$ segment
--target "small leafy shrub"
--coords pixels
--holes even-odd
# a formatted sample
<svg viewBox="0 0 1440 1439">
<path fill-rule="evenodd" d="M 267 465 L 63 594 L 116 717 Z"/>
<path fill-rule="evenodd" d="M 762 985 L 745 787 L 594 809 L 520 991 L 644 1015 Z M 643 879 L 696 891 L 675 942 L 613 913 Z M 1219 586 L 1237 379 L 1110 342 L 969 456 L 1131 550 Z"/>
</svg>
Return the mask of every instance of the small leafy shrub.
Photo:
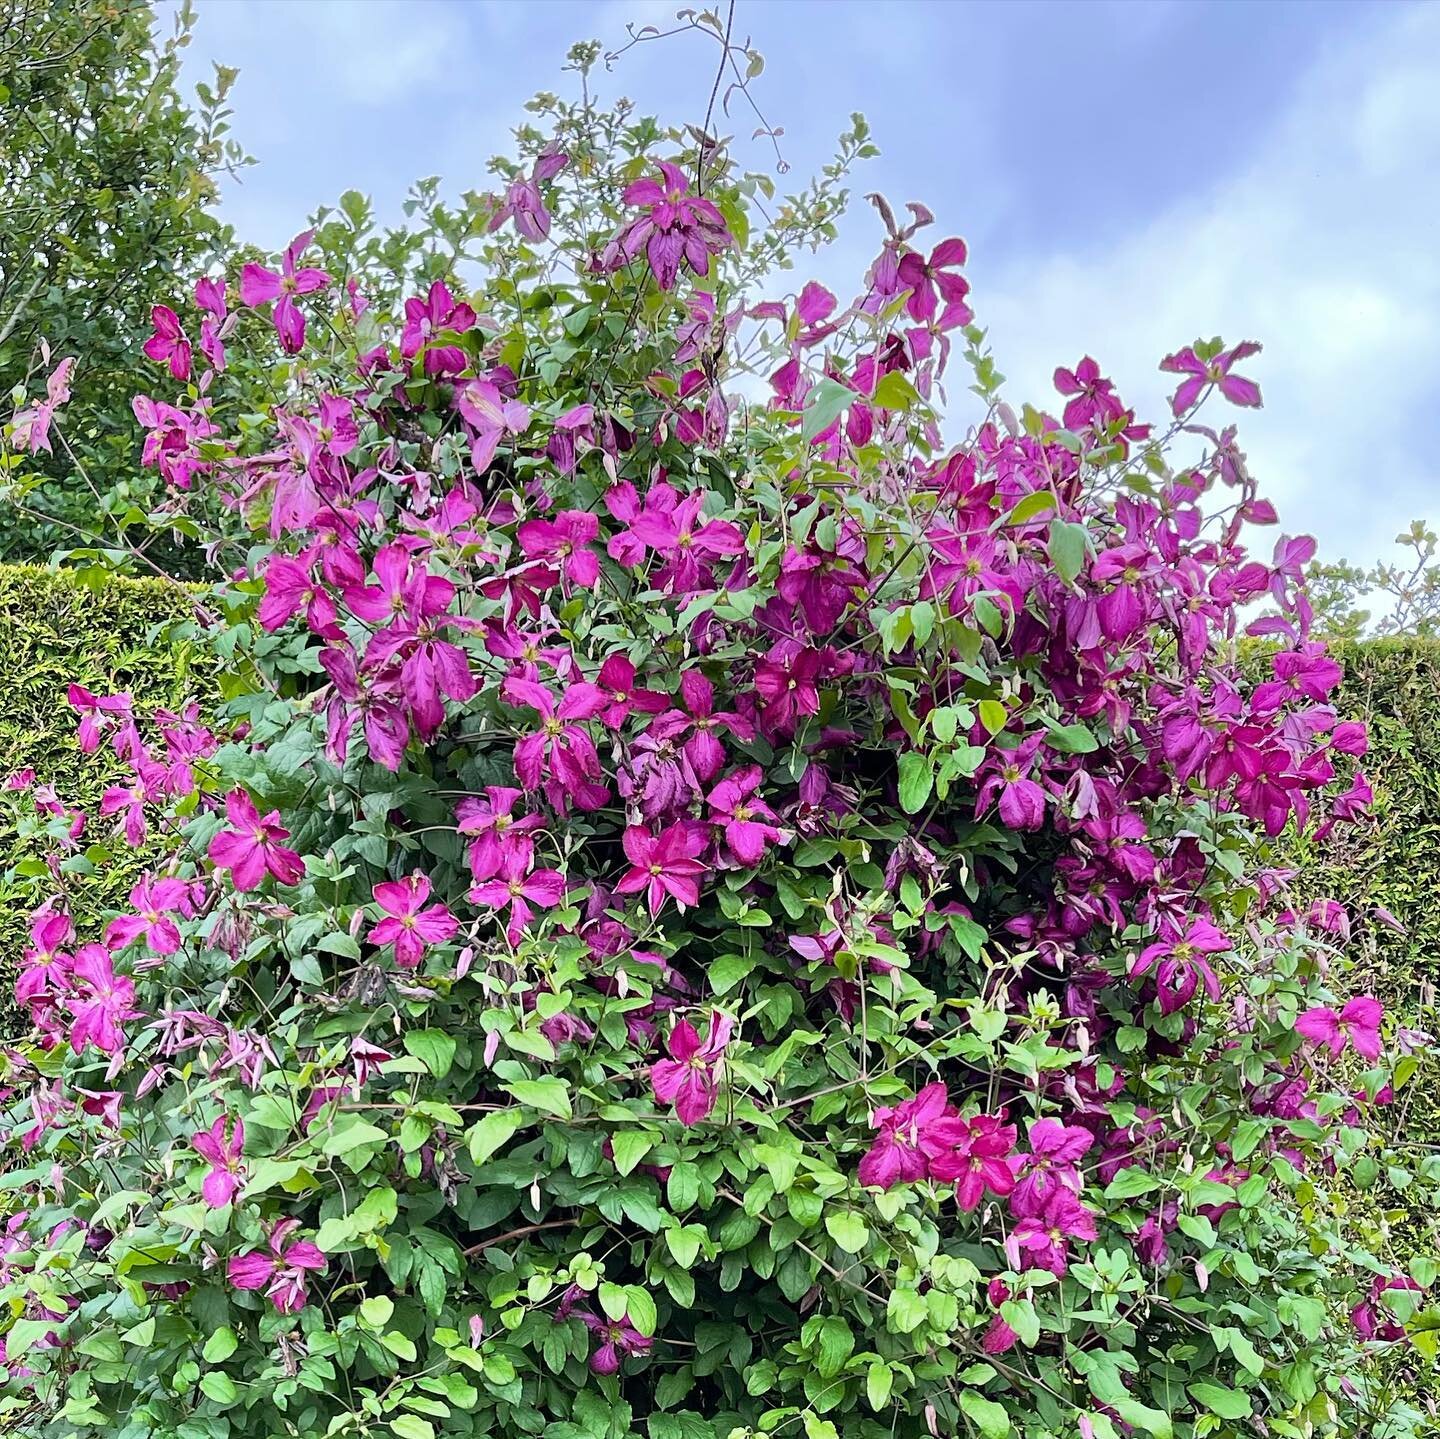
<svg viewBox="0 0 1440 1439">
<path fill-rule="evenodd" d="M 304 234 L 276 262 L 201 281 L 193 310 L 156 317 L 154 393 L 135 398 L 174 515 L 220 496 L 229 520 L 210 540 L 224 705 L 175 718 L 79 696 L 83 733 L 134 771 L 108 820 L 168 850 L 105 927 L 79 933 L 47 873 L 20 988 L 36 1035 L 9 1063 L 8 1407 L 25 1432 L 183 1436 L 532 1434 L 559 1439 L 727 1435 L 1238 1436 L 1425 1432 L 1419 1374 L 1436 1354 L 1435 1263 L 1356 1240 L 1338 1182 L 1374 1150 L 1368 1116 L 1404 1089 L 1422 1042 L 1345 985 L 1333 934 L 1247 865 L 1258 832 L 1342 826 L 1364 809 L 1363 731 L 1328 704 L 1341 670 L 1308 636 L 1300 540 L 1257 559 L 1243 534 L 1272 520 L 1229 430 L 1200 428 L 1200 406 L 1260 404 L 1253 344 L 1195 343 L 1164 360 L 1180 386 L 1164 426 L 1142 424 L 1090 358 L 1057 372 L 1061 414 L 1009 408 L 969 304 L 965 245 L 880 206 L 881 250 L 851 300 L 810 283 L 761 298 L 764 278 L 828 229 L 862 125 L 817 188 L 779 202 L 710 138 L 600 111 L 542 98 L 491 203 L 480 286 L 437 281 L 393 313 L 312 261 Z M 1263 684 L 1243 685 L 1233 658 L 1243 607 L 1269 592 L 1282 645 Z M 227 380 L 250 342 L 283 347 L 266 413 L 227 405 Z M 968 372 L 979 408 L 961 443 L 941 437 L 943 388 Z M 1182 429 L 1203 457 L 1171 458 Z"/>
</svg>

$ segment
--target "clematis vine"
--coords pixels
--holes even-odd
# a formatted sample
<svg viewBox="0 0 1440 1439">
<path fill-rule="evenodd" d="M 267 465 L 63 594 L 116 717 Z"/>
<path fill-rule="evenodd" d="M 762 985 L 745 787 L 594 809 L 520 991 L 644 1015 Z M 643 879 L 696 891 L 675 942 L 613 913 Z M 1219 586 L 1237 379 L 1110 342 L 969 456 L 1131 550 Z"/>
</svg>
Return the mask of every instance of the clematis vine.
<svg viewBox="0 0 1440 1439">
<path fill-rule="evenodd" d="M 196 1133 L 191 1139 L 191 1145 L 209 1166 L 202 1182 L 202 1196 L 209 1207 L 218 1208 L 230 1204 L 244 1181 L 245 1173 L 241 1158 L 244 1142 L 244 1125 L 238 1118 L 231 1122 L 228 1116 L 220 1115 L 208 1130 Z"/>
<path fill-rule="evenodd" d="M 265 1250 L 254 1250 L 229 1258 L 226 1269 L 227 1280 L 234 1289 L 246 1291 L 263 1291 L 279 1314 L 293 1314 L 304 1308 L 307 1298 L 307 1275 L 325 1272 L 327 1265 L 326 1257 L 311 1241 L 289 1239 L 300 1224 L 296 1219 L 285 1218 L 274 1221 L 270 1227 Z"/>
<path fill-rule="evenodd" d="M 383 882 L 374 887 L 373 898 L 386 917 L 376 922 L 367 933 L 368 943 L 391 946 L 397 968 L 412 970 L 418 968 L 429 948 L 447 943 L 459 929 L 458 921 L 443 903 L 426 904 L 431 894 L 431 881 L 418 871 L 401 880 Z"/>
<path fill-rule="evenodd" d="M 299 266 L 298 260 L 313 239 L 313 232 L 306 231 L 294 239 L 284 252 L 281 272 L 277 273 L 253 262 L 243 265 L 240 284 L 241 303 L 250 309 L 273 301 L 272 320 L 283 349 L 289 354 L 297 354 L 304 348 L 306 328 L 304 315 L 296 304 L 296 298 L 325 289 L 332 283 L 332 277 L 319 268 Z"/>
</svg>

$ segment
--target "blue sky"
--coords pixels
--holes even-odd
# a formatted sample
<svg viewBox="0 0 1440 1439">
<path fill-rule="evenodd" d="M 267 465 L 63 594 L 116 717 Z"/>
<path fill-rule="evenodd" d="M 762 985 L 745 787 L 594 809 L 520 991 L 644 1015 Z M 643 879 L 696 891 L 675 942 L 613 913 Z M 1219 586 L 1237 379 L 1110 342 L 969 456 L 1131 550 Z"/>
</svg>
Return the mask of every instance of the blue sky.
<svg viewBox="0 0 1440 1439">
<path fill-rule="evenodd" d="M 1242 416 L 1245 447 L 1287 530 L 1316 533 L 1328 557 L 1379 558 L 1412 517 L 1440 517 L 1440 4 L 1153 0 L 979 3 L 939 0 L 739 0 L 736 27 L 768 60 L 756 92 L 798 180 L 824 161 L 853 109 L 866 113 L 883 154 L 858 173 L 854 189 L 925 201 L 938 217 L 932 238 L 958 232 L 970 243 L 973 296 L 1015 400 L 1053 405 L 1050 372 L 1091 352 L 1143 414 L 1160 419 L 1166 386 L 1154 366 L 1165 353 L 1201 335 L 1261 339 L 1266 351 L 1249 366 L 1265 390 L 1266 410 Z M 627 24 L 671 24 L 677 4 L 499 0 L 196 0 L 201 20 L 188 63 L 198 79 L 212 59 L 240 67 L 234 132 L 260 163 L 226 191 L 225 211 L 244 239 L 279 249 L 315 207 L 351 187 L 372 193 L 382 216 L 396 217 L 411 179 L 438 173 L 455 192 L 478 185 L 534 90 L 561 88 L 563 51 L 580 37 L 621 45 Z M 600 86 L 672 121 L 701 118 L 713 73 L 715 47 L 692 35 L 632 49 Z M 858 200 L 836 246 L 804 270 L 842 288 L 860 274 L 879 240 L 875 216 Z M 760 144 L 740 151 L 756 166 L 766 161 Z M 753 126 L 737 113 L 729 129 L 745 137 Z"/>
</svg>

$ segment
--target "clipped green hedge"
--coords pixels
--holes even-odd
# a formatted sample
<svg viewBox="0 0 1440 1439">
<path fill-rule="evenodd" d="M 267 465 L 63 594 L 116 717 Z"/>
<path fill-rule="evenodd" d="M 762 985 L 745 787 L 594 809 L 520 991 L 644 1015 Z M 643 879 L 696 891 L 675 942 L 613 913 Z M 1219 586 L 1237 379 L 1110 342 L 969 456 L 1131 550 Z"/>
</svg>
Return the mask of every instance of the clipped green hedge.
<svg viewBox="0 0 1440 1439">
<path fill-rule="evenodd" d="M 21 768 L 32 768 L 41 782 L 53 784 L 64 802 L 81 806 L 91 816 L 83 844 L 109 842 L 111 822 L 98 817 L 100 794 L 120 768 L 106 749 L 99 764 L 80 753 L 76 739 L 76 714 L 67 702 L 67 687 L 73 680 L 98 693 L 130 691 L 140 705 L 175 704 L 196 687 L 194 644 L 168 636 L 176 620 L 190 618 L 186 593 L 171 581 L 126 579 L 95 572 L 57 571 L 25 566 L 0 566 L 0 780 Z M 0 984 L 0 1029 L 13 1034 L 20 1019 L 9 1004 L 14 974 L 24 947 L 33 890 L 15 880 L 15 867 L 25 865 L 28 848 L 18 835 L 14 821 L 18 812 L 33 813 L 30 795 L 18 795 L 0 809 Z M 82 859 L 66 877 L 81 932 L 93 938 L 99 917 L 122 901 L 144 859 L 143 853 L 125 853 L 123 842 L 112 849 L 121 862 L 90 875 Z"/>
</svg>

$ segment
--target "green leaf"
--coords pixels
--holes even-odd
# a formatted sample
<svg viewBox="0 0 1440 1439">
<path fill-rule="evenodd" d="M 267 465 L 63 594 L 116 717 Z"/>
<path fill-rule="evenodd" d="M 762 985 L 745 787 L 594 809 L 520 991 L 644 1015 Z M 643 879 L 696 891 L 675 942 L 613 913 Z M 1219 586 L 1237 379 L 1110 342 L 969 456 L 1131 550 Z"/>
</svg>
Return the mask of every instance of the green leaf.
<svg viewBox="0 0 1440 1439">
<path fill-rule="evenodd" d="M 1040 1335 L 1040 1325 L 1032 1300 L 1005 1300 L 1000 1307 L 1001 1318 L 1016 1334 L 1024 1345 L 1032 1348 L 1038 1343 Z"/>
<path fill-rule="evenodd" d="M 908 814 L 917 814 L 928 802 L 933 787 L 933 773 L 929 756 L 909 750 L 901 755 L 898 762 L 899 778 L 899 797 L 902 810 Z"/>
<path fill-rule="evenodd" d="M 568 1121 L 573 1115 L 570 1093 L 565 1081 L 557 1077 L 548 1076 L 540 1079 L 516 1080 L 503 1085 L 504 1089 L 520 1101 Z"/>
<path fill-rule="evenodd" d="M 1067 583 L 1073 583 L 1083 569 L 1088 551 L 1088 538 L 1085 526 L 1057 519 L 1052 521 L 1049 530 L 1048 550 L 1052 565 Z"/>
<path fill-rule="evenodd" d="M 1010 1419 L 1006 1409 L 972 1389 L 966 1389 L 960 1393 L 960 1405 L 962 1410 L 976 1425 L 985 1439 L 1004 1439 L 1011 1431 Z"/>
<path fill-rule="evenodd" d="M 1008 712 L 1004 704 L 996 700 L 986 699 L 980 701 L 977 707 L 978 716 L 985 729 L 992 735 L 998 734 L 1005 728 L 1008 718 Z"/>
<path fill-rule="evenodd" d="M 394 1303 L 389 1296 L 370 1296 L 362 1301 L 359 1307 L 360 1317 L 370 1327 L 380 1329 L 390 1320 L 394 1311 Z"/>
<path fill-rule="evenodd" d="M 851 1210 L 840 1210 L 827 1213 L 824 1220 L 826 1230 L 841 1249 L 850 1254 L 857 1254 L 863 1250 L 870 1236 L 868 1227 L 864 1219 L 858 1212 Z"/>
<path fill-rule="evenodd" d="M 912 1288 L 898 1287 L 892 1291 L 887 1304 L 887 1325 L 893 1333 L 912 1333 L 928 1316 L 928 1311 L 924 1298 Z"/>
<path fill-rule="evenodd" d="M 612 1152 L 616 1169 L 621 1176 L 630 1174 L 655 1143 L 654 1136 L 640 1130 L 620 1130 L 611 1135 Z"/>
<path fill-rule="evenodd" d="M 390 1428 L 401 1439 L 434 1439 L 434 1427 L 426 1420 L 411 1414 L 394 1415 L 389 1421 Z"/>
<path fill-rule="evenodd" d="M 234 1404 L 238 1398 L 238 1390 L 231 1376 L 218 1369 L 209 1371 L 200 1379 L 199 1387 L 206 1396 L 217 1403 L 226 1406 Z"/>
<path fill-rule="evenodd" d="M 719 956 L 709 965 L 708 973 L 711 989 L 717 996 L 725 993 L 749 975 L 756 965 L 759 956 L 731 952 Z"/>
<path fill-rule="evenodd" d="M 322 1153 L 332 1156 L 340 1156 L 367 1145 L 380 1145 L 388 1142 L 390 1137 L 385 1131 L 363 1120 L 353 1120 L 327 1134 L 321 1146 Z"/>
<path fill-rule="evenodd" d="M 919 392 L 912 383 L 899 371 L 891 371 L 882 377 L 875 387 L 873 398 L 875 403 L 881 407 L 890 410 L 907 410 L 920 400 Z"/>
<path fill-rule="evenodd" d="M 489 1112 L 467 1131 L 467 1144 L 471 1158 L 477 1166 L 482 1164 L 500 1149 L 528 1120 L 519 1107 Z"/>
<path fill-rule="evenodd" d="M 1136 1400 L 1127 1398 L 1117 1398 L 1111 1406 L 1123 1421 L 1133 1426 L 1147 1430 L 1154 1439 L 1174 1439 L 1173 1421 L 1164 1411 L 1149 1407 Z"/>
<path fill-rule="evenodd" d="M 816 1338 L 816 1369 L 821 1376 L 828 1379 L 837 1376 L 854 1350 L 854 1337 L 847 1323 L 837 1316 L 827 1316 L 821 1321 Z"/>
<path fill-rule="evenodd" d="M 867 1399 L 872 1409 L 878 1412 L 884 1409 L 889 1399 L 893 1384 L 893 1372 L 888 1364 L 876 1359 L 869 1366 L 866 1377 L 866 1391 Z"/>
<path fill-rule="evenodd" d="M 1015 505 L 1007 518 L 1006 524 L 1021 526 L 1054 508 L 1056 499 L 1050 491 L 1036 491 L 1026 496 Z"/>
<path fill-rule="evenodd" d="M 407 1032 L 403 1038 L 404 1048 L 412 1055 L 421 1060 L 436 1079 L 444 1078 L 452 1066 L 457 1048 L 457 1041 L 449 1034 L 436 1028 Z"/>
<path fill-rule="evenodd" d="M 1109 1199 L 1121 1199 L 1140 1196 L 1162 1187 L 1163 1181 L 1156 1176 L 1138 1167 L 1127 1167 L 1119 1172 L 1104 1191 L 1104 1198 Z"/>
<path fill-rule="evenodd" d="M 234 1354 L 238 1346 L 238 1338 L 233 1329 L 228 1326 L 222 1326 L 214 1331 L 207 1340 L 202 1350 L 202 1357 L 207 1363 L 217 1365 L 222 1363 Z"/>
<path fill-rule="evenodd" d="M 813 440 L 830 427 L 857 397 L 854 391 L 837 381 L 827 377 L 821 379 L 810 392 L 802 418 L 802 436 L 807 442 Z"/>
<path fill-rule="evenodd" d="M 1234 1420 L 1250 1416 L 1253 1404 L 1248 1396 L 1238 1391 L 1208 1382 L 1200 1382 L 1188 1386 L 1190 1395 L 1207 1410 L 1226 1419 Z"/>
<path fill-rule="evenodd" d="M 381 1337 L 381 1344 L 404 1361 L 413 1362 L 417 1355 L 416 1347 L 409 1337 L 397 1331 L 388 1331 Z"/>
</svg>

